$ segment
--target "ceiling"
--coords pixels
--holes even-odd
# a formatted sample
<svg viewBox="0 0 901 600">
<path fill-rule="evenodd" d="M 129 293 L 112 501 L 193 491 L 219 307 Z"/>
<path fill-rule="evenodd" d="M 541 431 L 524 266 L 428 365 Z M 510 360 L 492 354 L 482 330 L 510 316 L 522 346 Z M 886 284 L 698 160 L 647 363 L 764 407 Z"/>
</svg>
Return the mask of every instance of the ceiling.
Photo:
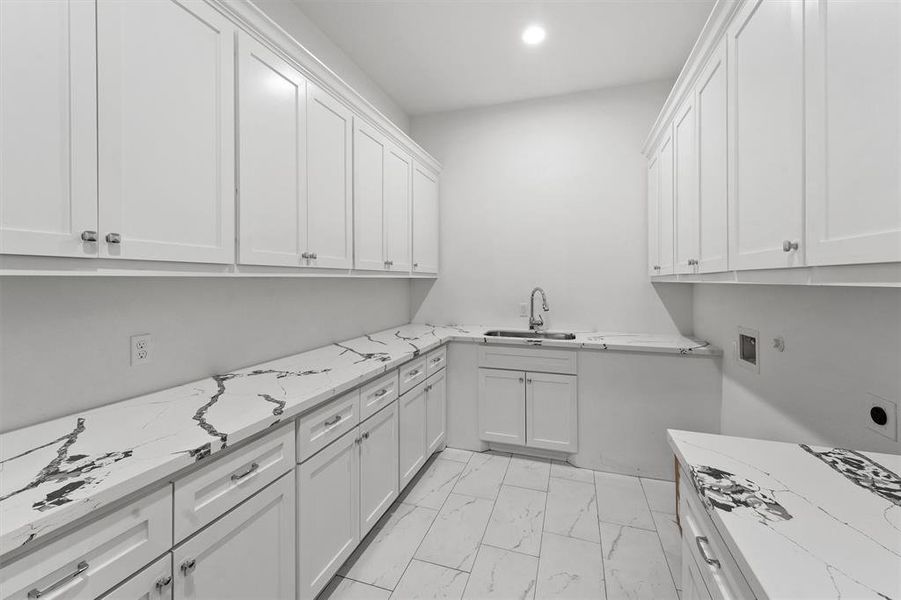
<svg viewBox="0 0 901 600">
<path fill-rule="evenodd" d="M 507 0 L 293 0 L 307 16 L 411 115 L 459 109 L 668 78 L 677 76 L 712 7 L 715 0 L 549 0 L 528 2 Z M 538 47 L 526 47 L 519 38 L 523 29 L 534 22 L 545 26 L 548 38 Z"/>
</svg>

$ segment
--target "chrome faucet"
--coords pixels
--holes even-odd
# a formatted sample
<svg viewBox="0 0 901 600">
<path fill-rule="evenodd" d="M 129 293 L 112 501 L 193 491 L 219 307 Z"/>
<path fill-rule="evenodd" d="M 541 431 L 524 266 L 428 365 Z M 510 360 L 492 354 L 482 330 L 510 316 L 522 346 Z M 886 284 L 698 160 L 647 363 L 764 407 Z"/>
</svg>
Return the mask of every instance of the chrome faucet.
<svg viewBox="0 0 901 600">
<path fill-rule="evenodd" d="M 542 300 L 542 309 L 545 311 L 549 311 L 546 295 L 543 289 L 539 287 L 535 287 L 532 291 L 530 297 L 530 311 L 529 326 L 530 330 L 537 331 L 544 325 L 543 317 L 539 314 L 536 318 L 535 309 L 535 297 L 536 293 L 540 293 Z"/>
</svg>

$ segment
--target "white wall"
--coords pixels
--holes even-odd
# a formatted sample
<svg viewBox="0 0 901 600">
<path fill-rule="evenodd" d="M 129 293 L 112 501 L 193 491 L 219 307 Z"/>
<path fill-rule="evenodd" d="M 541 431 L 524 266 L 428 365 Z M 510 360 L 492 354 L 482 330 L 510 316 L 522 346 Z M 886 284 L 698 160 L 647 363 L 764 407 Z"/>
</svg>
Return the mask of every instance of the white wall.
<svg viewBox="0 0 901 600">
<path fill-rule="evenodd" d="M 901 403 L 901 289 L 811 288 L 796 286 L 760 286 L 696 285 L 694 295 L 694 320 L 696 334 L 724 348 L 722 433 L 795 442 L 821 443 L 859 449 L 901 453 L 901 444 L 887 440 L 863 427 L 868 409 L 861 406 L 868 392 Z M 738 325 L 760 330 L 760 375 L 743 369 L 735 360 L 732 348 Z M 775 336 L 785 337 L 785 352 L 780 353 L 771 346 Z"/>
<path fill-rule="evenodd" d="M 352 87 L 407 134 L 410 130 L 410 118 L 402 107 L 392 98 L 373 80 L 345 53 L 333 42 L 290 0 L 251 0 L 257 6 L 296 40 Z"/>
<path fill-rule="evenodd" d="M 0 282 L 0 432 L 131 397 L 398 325 L 409 321 L 409 283 L 405 280 L 266 279 L 98 278 L 3 278 Z M 154 337 L 152 363 L 138 367 L 130 367 L 129 336 L 148 332 Z"/>
<path fill-rule="evenodd" d="M 527 321 L 519 316 L 519 303 L 527 301 L 530 289 L 537 284 L 547 290 L 551 311 L 545 316 L 549 327 L 661 333 L 691 330 L 691 287 L 651 286 L 646 275 L 647 247 L 645 161 L 639 150 L 672 84 L 668 81 L 413 118 L 413 137 L 442 162 L 440 263 L 441 275 L 437 282 L 414 282 L 414 320 L 525 326 Z"/>
</svg>

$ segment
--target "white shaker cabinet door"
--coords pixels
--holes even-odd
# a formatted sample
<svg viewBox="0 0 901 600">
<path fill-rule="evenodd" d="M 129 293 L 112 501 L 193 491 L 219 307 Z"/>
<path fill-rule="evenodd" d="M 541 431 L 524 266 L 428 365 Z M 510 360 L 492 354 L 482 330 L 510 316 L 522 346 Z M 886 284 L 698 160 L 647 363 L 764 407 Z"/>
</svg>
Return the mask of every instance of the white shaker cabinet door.
<svg viewBox="0 0 901 600">
<path fill-rule="evenodd" d="M 385 253 L 388 271 L 411 271 L 411 223 L 410 219 L 412 178 L 413 166 L 411 157 L 400 149 L 392 145 L 385 156 L 385 188 L 384 207 Z"/>
<path fill-rule="evenodd" d="M 446 369 L 429 378 L 427 385 L 426 412 L 427 452 L 429 456 L 440 448 L 446 439 L 446 416 L 447 412 L 446 405 L 447 390 Z"/>
<path fill-rule="evenodd" d="M 172 554 L 168 553 L 155 562 L 141 570 L 126 581 L 107 593 L 98 597 L 103 600 L 172 600 Z"/>
<path fill-rule="evenodd" d="M 901 95 L 901 3 L 896 1 L 864 0 L 849 2 L 830 0 L 806 0 L 807 214 L 807 263 L 811 265 L 888 262 L 901 261 Z"/>
<path fill-rule="evenodd" d="M 698 255 L 698 221 L 699 217 L 697 187 L 696 127 L 694 98 L 689 96 L 677 112 L 673 125 L 674 153 L 674 273 L 693 273 L 695 269 L 695 261 Z"/>
<path fill-rule="evenodd" d="M 414 163 L 412 191 L 412 271 L 419 273 L 438 273 L 439 263 L 439 189 L 438 176 L 418 163 Z"/>
<path fill-rule="evenodd" d="M 98 68 L 100 252 L 102 257 L 216 263 L 234 262 L 234 57 L 234 25 L 206 2 L 166 0 L 97 0 L 97 62 Z"/>
<path fill-rule="evenodd" d="M 427 460 L 426 401 L 427 394 L 424 383 L 420 383 L 400 397 L 398 402 L 399 408 L 399 486 L 401 490 L 410 482 Z"/>
<path fill-rule="evenodd" d="M 239 184 L 238 263 L 245 264 L 280 266 L 304 266 L 307 233 L 305 140 L 306 132 L 306 81 L 297 70 L 247 34 L 241 33 L 239 37 L 238 60 L 238 121 L 239 125 L 238 146 Z"/>
<path fill-rule="evenodd" d="M 660 267 L 658 274 L 665 275 L 674 274 L 674 238 L 675 184 L 673 139 L 671 130 L 664 135 L 658 154 L 658 167 L 660 171 L 657 218 L 658 222 L 658 263 Z"/>
<path fill-rule="evenodd" d="M 384 225 L 385 167 L 387 148 L 386 142 L 381 134 L 358 120 L 354 120 L 354 160 L 353 164 L 354 180 L 354 268 L 365 270 L 385 270 Z"/>
<path fill-rule="evenodd" d="M 393 402 L 360 425 L 360 538 L 364 537 L 391 505 L 398 495 L 398 412 L 397 403 Z"/>
<path fill-rule="evenodd" d="M 727 32 L 729 72 L 730 164 L 730 267 L 737 270 L 803 266 L 804 161 L 804 106 L 803 5 L 801 0 L 746 0 L 736 14 Z"/>
<path fill-rule="evenodd" d="M 658 155 L 656 151 L 648 158 L 647 173 L 647 208 L 648 230 L 648 270 L 649 276 L 655 276 L 660 274 L 659 255 L 659 199 L 660 190 L 659 179 L 660 175 Z"/>
<path fill-rule="evenodd" d="M 353 264 L 353 156 L 352 152 L 353 134 L 353 113 L 333 96 L 309 83 L 307 109 L 307 168 L 308 194 L 307 205 L 308 237 L 307 250 L 310 257 L 306 263 L 310 266 L 328 268 L 351 268 Z"/>
<path fill-rule="evenodd" d="M 81 257 L 97 256 L 98 244 L 91 241 L 97 229 L 95 30 L 95 4 L 88 0 L 38 2 L 31 0 L 2 0 L 0 4 L 0 253 Z"/>
<path fill-rule="evenodd" d="M 526 444 L 531 447 L 573 453 L 578 450 L 578 435 L 577 378 L 574 376 L 526 372 L 526 419 L 527 429 Z"/>
<path fill-rule="evenodd" d="M 518 445 L 525 445 L 525 376 L 524 372 L 480 368 L 478 386 L 478 421 L 481 440 Z"/>
</svg>

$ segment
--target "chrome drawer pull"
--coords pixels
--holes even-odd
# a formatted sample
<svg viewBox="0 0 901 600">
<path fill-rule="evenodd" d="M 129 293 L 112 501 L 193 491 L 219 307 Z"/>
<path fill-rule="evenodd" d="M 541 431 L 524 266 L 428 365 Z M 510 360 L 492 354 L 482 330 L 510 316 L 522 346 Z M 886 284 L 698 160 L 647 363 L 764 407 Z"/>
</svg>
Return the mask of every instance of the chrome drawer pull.
<svg viewBox="0 0 901 600">
<path fill-rule="evenodd" d="M 696 536 L 696 544 L 700 554 L 706 563 L 715 567 L 720 568 L 721 564 L 718 559 L 712 558 L 708 555 L 703 544 L 709 544 L 709 539 L 705 536 Z"/>
<path fill-rule="evenodd" d="M 233 482 L 238 481 L 248 476 L 257 471 L 259 467 L 259 463 L 253 462 L 247 470 L 242 473 L 236 473 L 231 475 L 231 479 Z"/>
<path fill-rule="evenodd" d="M 442 358 L 440 356 L 432 359 L 432 364 L 436 364 L 440 362 L 441 362 Z"/>
<path fill-rule="evenodd" d="M 338 414 L 330 418 L 325 421 L 324 424 L 326 427 L 330 427 L 336 424 L 342 419 L 342 415 Z"/>
<path fill-rule="evenodd" d="M 184 575 L 186 575 L 195 569 L 196 565 L 196 559 L 187 559 L 180 565 L 180 569 Z"/>
<path fill-rule="evenodd" d="M 96 242 L 98 238 L 97 237 L 97 231 L 91 230 L 86 230 L 81 233 L 80 237 L 82 241 L 87 242 Z"/>
<path fill-rule="evenodd" d="M 411 378 L 418 376 L 421 372 L 419 369 L 414 369 L 416 370 L 409 371 L 407 375 Z"/>
<path fill-rule="evenodd" d="M 380 398 L 388 393 L 388 389 L 383 388 L 379 390 L 373 395 L 377 398 Z"/>
<path fill-rule="evenodd" d="M 89 566 L 87 561 L 82 560 L 77 565 L 76 570 L 47 587 L 42 590 L 35 588 L 29 591 L 27 595 L 28 598 L 39 598 L 57 589 L 66 583 L 76 578 L 88 570 Z"/>
<path fill-rule="evenodd" d="M 162 591 L 162 589 L 166 587 L 171 583 L 172 578 L 171 576 L 167 576 L 157 580 L 155 583 L 155 587 L 158 591 Z"/>
</svg>

